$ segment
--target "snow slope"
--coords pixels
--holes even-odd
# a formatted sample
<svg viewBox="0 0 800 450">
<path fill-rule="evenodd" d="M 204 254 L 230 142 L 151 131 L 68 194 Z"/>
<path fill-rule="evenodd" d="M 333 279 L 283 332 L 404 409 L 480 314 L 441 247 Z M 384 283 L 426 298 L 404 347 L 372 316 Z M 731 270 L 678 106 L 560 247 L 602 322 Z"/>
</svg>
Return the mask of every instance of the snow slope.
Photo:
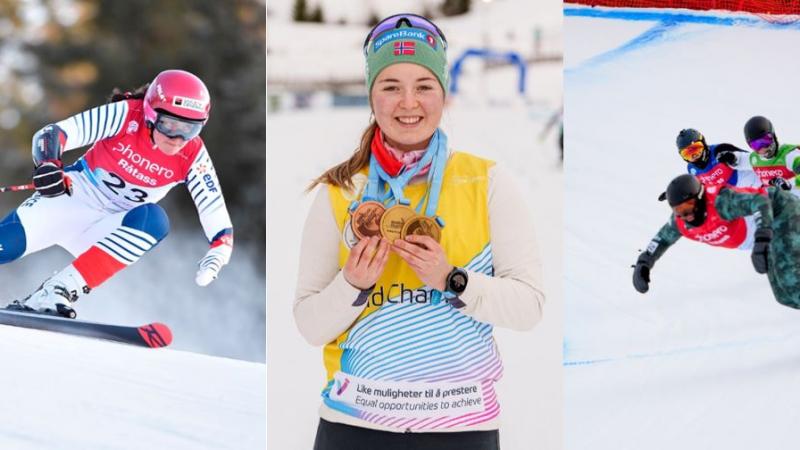
<svg viewBox="0 0 800 450">
<path fill-rule="evenodd" d="M 741 129 L 748 118 L 759 113 L 771 119 L 782 142 L 800 142 L 800 132 L 794 126 L 800 95 L 791 76 L 800 66 L 793 54 L 800 43 L 798 27 L 777 27 L 747 15 L 658 11 L 646 17 L 631 9 L 608 18 L 584 18 L 585 9 L 567 6 L 565 22 L 566 208 L 565 256 L 565 430 L 567 449 L 621 449 L 792 448 L 785 440 L 794 440 L 800 390 L 794 387 L 800 365 L 800 314 L 775 302 L 765 277 L 753 272 L 748 253 L 712 248 L 682 239 L 654 267 L 650 292 L 643 296 L 632 289 L 630 265 L 671 213 L 666 205 L 655 200 L 673 177 L 686 171 L 673 144 L 679 129 L 691 127 L 701 130 L 710 143 L 727 142 L 746 148 Z M 690 17 L 675 21 L 678 12 Z"/>
<path fill-rule="evenodd" d="M 166 349 L 154 350 L 42 331 L 0 326 L 0 358 L 3 362 L 0 377 L 3 405 L 0 409 L 0 449 L 131 449 L 152 448 L 175 449 L 265 449 L 266 430 L 265 365 Z"/>
</svg>

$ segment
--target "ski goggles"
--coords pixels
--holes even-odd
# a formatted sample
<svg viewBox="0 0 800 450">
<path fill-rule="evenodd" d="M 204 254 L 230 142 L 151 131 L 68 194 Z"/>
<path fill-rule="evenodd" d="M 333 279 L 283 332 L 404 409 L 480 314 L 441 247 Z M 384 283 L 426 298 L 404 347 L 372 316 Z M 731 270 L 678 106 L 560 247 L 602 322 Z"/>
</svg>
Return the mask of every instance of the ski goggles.
<svg viewBox="0 0 800 450">
<path fill-rule="evenodd" d="M 415 14 L 406 13 L 404 14 L 397 14 L 384 19 L 374 26 L 368 34 L 364 42 L 363 47 L 364 55 L 367 56 L 369 43 L 380 35 L 388 31 L 399 28 L 404 24 L 407 26 L 424 30 L 433 34 L 441 39 L 444 49 L 447 50 L 447 41 L 443 32 L 432 22 L 426 18 Z"/>
<path fill-rule="evenodd" d="M 192 121 L 161 113 L 159 113 L 154 128 L 164 135 L 170 138 L 175 138 L 179 137 L 186 141 L 188 141 L 199 135 L 204 125 L 202 121 Z"/>
<path fill-rule="evenodd" d="M 757 139 L 747 142 L 751 149 L 759 153 L 766 149 L 771 148 L 775 141 L 773 134 L 768 132 L 761 137 Z"/>
<path fill-rule="evenodd" d="M 699 159 L 702 155 L 705 148 L 705 144 L 701 141 L 695 141 L 680 150 L 679 154 L 685 161 L 689 162 L 693 162 Z"/>
</svg>

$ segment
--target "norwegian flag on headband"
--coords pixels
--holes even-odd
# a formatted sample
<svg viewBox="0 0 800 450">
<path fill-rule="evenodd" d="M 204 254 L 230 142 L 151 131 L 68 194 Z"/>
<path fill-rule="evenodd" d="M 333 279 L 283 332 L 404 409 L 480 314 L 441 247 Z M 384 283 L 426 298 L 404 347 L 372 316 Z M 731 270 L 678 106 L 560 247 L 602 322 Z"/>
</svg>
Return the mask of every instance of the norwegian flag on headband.
<svg viewBox="0 0 800 450">
<path fill-rule="evenodd" d="M 405 55 L 415 55 L 415 42 L 411 41 L 402 41 L 394 43 L 394 56 Z"/>
</svg>

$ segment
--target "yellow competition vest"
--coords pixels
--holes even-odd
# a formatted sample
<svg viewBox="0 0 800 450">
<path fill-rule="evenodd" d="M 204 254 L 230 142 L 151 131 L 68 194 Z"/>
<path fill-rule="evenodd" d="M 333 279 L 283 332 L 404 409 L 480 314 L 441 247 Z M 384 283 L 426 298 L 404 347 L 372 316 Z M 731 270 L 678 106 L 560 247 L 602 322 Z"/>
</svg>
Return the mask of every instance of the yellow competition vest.
<svg viewBox="0 0 800 450">
<path fill-rule="evenodd" d="M 493 338 L 491 325 L 474 320 L 453 306 L 438 292 L 424 285 L 409 266 L 392 251 L 386 266 L 362 313 L 350 328 L 324 348 L 323 355 L 328 381 L 322 393 L 325 404 L 333 409 L 381 425 L 403 429 L 425 430 L 475 425 L 495 418 L 500 413 L 493 385 L 502 375 L 502 364 Z M 444 221 L 441 244 L 451 264 L 471 271 L 493 275 L 488 210 L 488 171 L 495 163 L 468 154 L 455 152 L 450 156 L 445 168 L 437 213 Z M 360 198 L 366 182 L 366 169 L 354 176 L 356 193 L 329 185 L 331 204 L 340 234 L 349 223 L 348 205 Z M 415 209 L 429 188 L 426 182 L 407 185 L 403 193 Z M 349 254 L 348 247 L 340 241 L 339 268 L 344 266 Z"/>
</svg>

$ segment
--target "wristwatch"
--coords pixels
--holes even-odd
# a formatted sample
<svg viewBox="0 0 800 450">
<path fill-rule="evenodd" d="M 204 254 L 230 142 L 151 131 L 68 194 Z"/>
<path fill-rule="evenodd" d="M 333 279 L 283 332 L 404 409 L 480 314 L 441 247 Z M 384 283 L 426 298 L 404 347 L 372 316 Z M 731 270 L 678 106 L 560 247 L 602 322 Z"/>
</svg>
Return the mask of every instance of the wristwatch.
<svg viewBox="0 0 800 450">
<path fill-rule="evenodd" d="M 462 268 L 454 267 L 450 273 L 446 276 L 445 287 L 446 291 L 454 294 L 457 296 L 461 295 L 466 289 L 468 281 L 468 272 Z"/>
</svg>

